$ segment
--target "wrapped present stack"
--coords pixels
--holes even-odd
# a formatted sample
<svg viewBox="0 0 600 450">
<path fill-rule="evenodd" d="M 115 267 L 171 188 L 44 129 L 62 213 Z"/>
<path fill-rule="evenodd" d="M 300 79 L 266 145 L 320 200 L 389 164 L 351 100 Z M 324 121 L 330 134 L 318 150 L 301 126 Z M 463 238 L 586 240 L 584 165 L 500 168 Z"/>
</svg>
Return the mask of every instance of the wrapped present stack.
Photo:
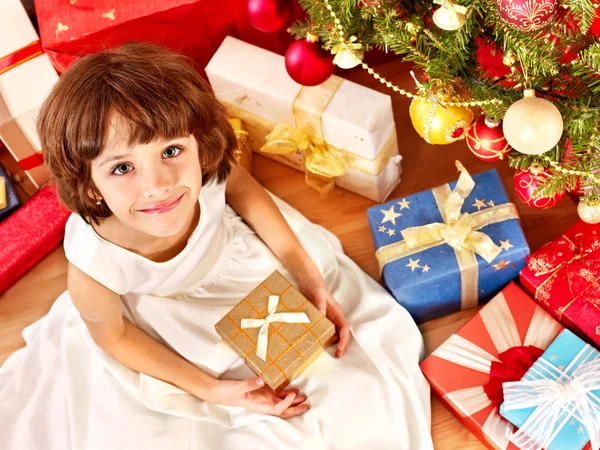
<svg viewBox="0 0 600 450">
<path fill-rule="evenodd" d="M 298 291 L 278 272 L 274 272 L 215 325 L 216 331 L 246 362 L 252 370 L 263 378 L 266 384 L 278 392 L 285 387 L 307 367 L 332 343 L 336 336 L 334 325 L 324 316 Z"/>
<path fill-rule="evenodd" d="M 478 312 L 472 319 L 435 350 L 421 365 L 422 370 L 431 385 L 433 393 L 456 415 L 458 419 L 490 449 L 518 449 L 508 440 L 515 427 L 499 414 L 504 394 L 503 383 L 519 380 L 564 328 L 557 322 L 516 285 L 512 282 Z"/>
<path fill-rule="evenodd" d="M 333 76 L 320 86 L 304 87 L 292 80 L 286 70 L 283 57 L 228 36 L 217 51 L 206 68 L 207 75 L 216 95 L 228 108 L 231 116 L 242 119 L 247 128 L 252 149 L 282 163 L 305 172 L 307 184 L 326 194 L 335 185 L 376 201 L 383 201 L 400 182 L 400 160 L 390 97 L 352 82 Z"/>
<path fill-rule="evenodd" d="M 409 311 L 417 323 L 422 322 L 475 306 L 488 300 L 514 278 L 524 266 L 529 249 L 519 222 L 516 207 L 509 201 L 497 172 L 493 169 L 471 177 L 461 163 L 456 163 L 461 174 L 458 181 L 368 209 L 369 224 L 376 250 L 376 255 L 385 284 L 397 301 Z"/>
<path fill-rule="evenodd" d="M 0 138 L 17 161 L 35 188 L 39 189 L 47 180 L 49 174 L 43 164 L 42 149 L 36 132 L 35 123 L 41 104 L 57 80 L 58 76 L 48 57 L 44 52 L 36 32 L 19 0 L 3 0 L 0 4 Z"/>
</svg>

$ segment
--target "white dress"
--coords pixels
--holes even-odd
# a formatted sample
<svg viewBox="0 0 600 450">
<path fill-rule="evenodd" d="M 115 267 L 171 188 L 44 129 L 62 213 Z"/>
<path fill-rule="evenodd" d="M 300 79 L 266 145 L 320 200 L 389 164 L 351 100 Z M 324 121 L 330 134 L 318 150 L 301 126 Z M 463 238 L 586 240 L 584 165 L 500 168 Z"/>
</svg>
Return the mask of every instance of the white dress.
<svg viewBox="0 0 600 450">
<path fill-rule="evenodd" d="M 307 395 L 311 409 L 303 415 L 287 420 L 238 408 L 205 403 L 173 385 L 131 370 L 107 355 L 94 343 L 67 292 L 61 294 L 46 316 L 25 329 L 23 334 L 28 346 L 15 352 L 0 369 L 0 450 L 93 450 L 308 449 L 410 449 L 425 450 L 431 448 L 429 388 L 417 365 L 423 352 L 422 337 L 410 316 L 384 289 L 346 257 L 336 236 L 311 222 L 281 200 L 274 198 L 297 237 L 316 263 L 348 318 L 354 339 L 343 358 L 334 358 L 335 346 L 329 348 L 291 384 Z M 276 269 L 293 282 L 288 272 L 264 243 L 225 202 L 225 186 L 214 184 L 203 187 L 200 196 L 201 217 L 184 250 L 168 262 L 156 263 L 101 239 L 77 214 L 68 220 L 64 245 L 67 258 L 85 273 L 122 296 L 122 313 L 137 326 L 214 377 L 245 379 L 255 375 L 218 335 L 213 326 L 246 295 Z"/>
</svg>

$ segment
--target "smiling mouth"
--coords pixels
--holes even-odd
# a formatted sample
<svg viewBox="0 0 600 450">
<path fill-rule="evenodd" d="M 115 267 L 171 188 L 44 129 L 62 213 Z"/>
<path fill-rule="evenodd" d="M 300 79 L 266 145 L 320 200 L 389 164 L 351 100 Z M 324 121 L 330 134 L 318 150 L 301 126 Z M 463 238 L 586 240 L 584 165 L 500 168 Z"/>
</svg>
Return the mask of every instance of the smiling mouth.
<svg viewBox="0 0 600 450">
<path fill-rule="evenodd" d="M 182 195 L 175 199 L 167 202 L 163 202 L 152 207 L 151 208 L 141 209 L 138 211 L 148 214 L 161 214 L 169 211 L 177 207 L 183 197 L 183 193 Z"/>
</svg>

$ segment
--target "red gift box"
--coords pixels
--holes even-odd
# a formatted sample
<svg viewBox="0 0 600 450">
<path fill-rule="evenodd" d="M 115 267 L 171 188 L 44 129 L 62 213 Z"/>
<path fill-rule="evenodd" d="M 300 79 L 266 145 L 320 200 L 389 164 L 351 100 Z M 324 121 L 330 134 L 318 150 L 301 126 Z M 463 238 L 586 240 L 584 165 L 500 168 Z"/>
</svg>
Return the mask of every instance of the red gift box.
<svg viewBox="0 0 600 450">
<path fill-rule="evenodd" d="M 58 246 L 64 236 L 65 225 L 70 213 L 65 207 L 60 204 L 54 186 L 46 185 L 39 190 L 36 194 L 19 209 L 4 221 L 0 223 L 0 233 L 2 245 L 0 245 L 0 295 Z"/>
<path fill-rule="evenodd" d="M 547 244 L 531 255 L 526 266 L 520 273 L 521 284 L 529 291 L 542 306 L 564 325 L 585 340 L 600 347 L 600 225 L 592 225 L 580 221 L 557 240 Z"/>
<path fill-rule="evenodd" d="M 526 293 L 512 282 L 478 312 L 472 319 L 433 352 L 421 365 L 421 369 L 428 380 L 435 395 L 456 415 L 458 419 L 490 449 L 517 449 L 507 438 L 515 427 L 498 414 L 498 409 L 503 400 L 502 382 L 518 381 L 533 363 L 550 344 L 563 327 L 530 298 Z"/>
<path fill-rule="evenodd" d="M 141 2 L 118 2 L 103 0 L 35 0 L 42 44 L 57 70 L 62 73 L 79 57 L 117 46 L 126 41 L 140 41 L 158 44 L 191 57 L 202 70 L 226 36 L 231 35 L 278 53 L 283 53 L 294 40 L 284 29 L 278 33 L 262 33 L 250 25 L 246 11 L 247 0 L 156 0 Z M 295 20 L 305 17 L 303 9 L 295 2 Z"/>
</svg>

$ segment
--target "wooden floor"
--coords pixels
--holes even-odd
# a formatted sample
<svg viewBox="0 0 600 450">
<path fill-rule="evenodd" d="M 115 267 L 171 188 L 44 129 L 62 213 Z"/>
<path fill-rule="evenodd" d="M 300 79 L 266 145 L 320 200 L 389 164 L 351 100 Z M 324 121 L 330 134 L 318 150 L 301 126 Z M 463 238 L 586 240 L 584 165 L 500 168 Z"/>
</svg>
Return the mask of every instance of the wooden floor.
<svg viewBox="0 0 600 450">
<path fill-rule="evenodd" d="M 472 173 L 495 167 L 501 174 L 512 200 L 517 204 L 522 220 L 522 225 L 532 250 L 557 237 L 577 220 L 576 206 L 568 195 L 553 209 L 546 211 L 533 210 L 518 202 L 512 188 L 513 171 L 504 163 L 484 163 L 472 156 L 464 141 L 445 146 L 432 146 L 425 143 L 412 128 L 408 114 L 409 100 L 396 94 L 393 98 L 395 119 L 403 162 L 402 182 L 391 198 L 408 195 L 455 179 L 457 175 L 454 164 L 455 159 L 460 159 Z M 375 204 L 371 201 L 337 188 L 327 198 L 323 198 L 303 184 L 303 174 L 258 156 L 254 164 L 254 175 L 264 186 L 299 210 L 311 220 L 330 230 L 340 238 L 348 255 L 373 278 L 378 279 L 376 261 L 365 210 Z M 0 365 L 14 351 L 24 345 L 21 335 L 23 328 L 45 315 L 58 295 L 66 289 L 66 260 L 63 251 L 60 247 L 16 284 L 0 298 Z M 454 418 L 435 398 L 432 402 L 432 432 L 437 449 L 484 449 L 483 445 Z M 428 351 L 432 351 L 472 316 L 475 310 L 461 312 L 421 325 Z M 413 90 L 414 84 L 408 73 L 409 67 L 394 61 L 375 67 L 386 77 L 406 89 Z M 390 92 L 363 70 L 346 74 L 346 78 L 385 93 Z M 8 155 L 0 155 L 0 161 L 12 165 Z"/>
</svg>

